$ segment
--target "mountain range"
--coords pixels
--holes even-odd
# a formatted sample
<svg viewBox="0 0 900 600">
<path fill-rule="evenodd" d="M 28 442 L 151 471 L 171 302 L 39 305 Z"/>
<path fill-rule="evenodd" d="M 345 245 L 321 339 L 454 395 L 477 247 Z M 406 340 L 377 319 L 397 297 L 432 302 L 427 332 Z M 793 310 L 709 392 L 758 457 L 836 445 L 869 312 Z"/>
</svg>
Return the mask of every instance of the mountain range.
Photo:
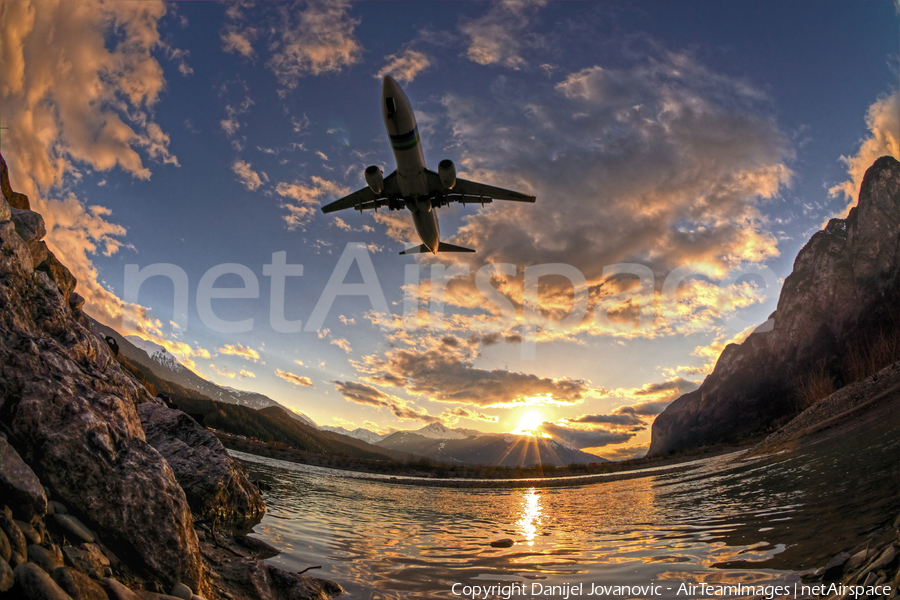
<svg viewBox="0 0 900 600">
<path fill-rule="evenodd" d="M 92 321 L 93 330 L 103 337 L 110 336 L 116 341 L 121 356 L 147 370 L 158 379 L 193 393 L 194 398 L 178 400 L 186 411 L 210 415 L 207 425 L 228 432 L 228 420 L 240 422 L 243 431 L 263 440 L 263 429 L 270 428 L 269 437 L 314 452 L 343 452 L 365 457 L 382 456 L 401 461 L 424 457 L 436 462 L 454 465 L 514 466 L 586 464 L 607 461 L 557 440 L 509 434 L 489 434 L 473 429 L 447 427 L 437 421 L 416 430 L 380 434 L 364 428 L 351 431 L 341 427 L 319 426 L 308 416 L 289 409 L 266 395 L 219 385 L 205 379 L 184 366 L 163 346 L 136 336 L 125 336 L 98 322 Z M 253 410 L 262 414 L 259 418 L 245 411 L 226 410 L 225 417 L 205 402 L 210 400 Z M 291 424 L 288 418 L 300 424 Z"/>
</svg>

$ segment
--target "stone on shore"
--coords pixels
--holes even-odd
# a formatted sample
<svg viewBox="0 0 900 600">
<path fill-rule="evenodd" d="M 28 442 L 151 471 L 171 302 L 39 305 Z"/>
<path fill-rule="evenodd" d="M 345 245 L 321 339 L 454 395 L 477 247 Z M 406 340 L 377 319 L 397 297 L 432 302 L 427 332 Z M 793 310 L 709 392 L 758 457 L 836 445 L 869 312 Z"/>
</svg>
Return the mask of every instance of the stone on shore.
<svg viewBox="0 0 900 600">
<path fill-rule="evenodd" d="M 13 586 L 15 579 L 13 570 L 5 559 L 0 559 L 0 593 L 3 593 L 7 591 Z"/>
<path fill-rule="evenodd" d="M 68 567 L 60 567 L 50 574 L 59 587 L 71 596 L 73 600 L 108 600 L 108 596 L 100 584 L 76 569 Z"/>
<path fill-rule="evenodd" d="M 15 583 L 12 592 L 15 598 L 22 600 L 71 600 L 70 596 L 58 586 L 50 576 L 36 564 L 30 563 L 24 563 L 17 566 L 14 571 Z"/>
<path fill-rule="evenodd" d="M 24 561 L 27 553 L 27 543 L 24 535 L 12 519 L 4 512 L 0 512 L 0 528 L 5 534 L 11 549 L 11 557 L 9 561 L 13 567 Z"/>
<path fill-rule="evenodd" d="M 109 600 L 141 600 L 141 598 L 134 592 L 116 580 L 111 578 L 103 578 L 101 581 L 107 593 Z"/>
<path fill-rule="evenodd" d="M 222 522 L 257 520 L 265 513 L 265 505 L 258 490 L 249 480 L 241 467 L 228 454 L 225 448 L 212 432 L 197 423 L 193 418 L 179 410 L 174 410 L 160 404 L 144 403 L 137 408 L 147 441 L 163 455 L 174 472 L 177 480 L 183 489 L 194 514 L 201 519 Z"/>
<path fill-rule="evenodd" d="M 96 579 L 100 579 L 106 576 L 107 570 L 110 566 L 110 561 L 96 544 L 90 543 L 84 543 L 78 548 L 67 546 L 63 547 L 62 551 L 68 563 L 77 569 Z"/>
<path fill-rule="evenodd" d="M 47 511 L 47 498 L 39 479 L 9 443 L 5 435 L 0 432 L 0 492 L 6 502 L 10 502 L 19 507 L 20 514 L 30 521 L 35 521 L 43 517 Z"/>
<path fill-rule="evenodd" d="M 513 546 L 515 542 L 511 539 L 505 538 L 490 542 L 490 546 L 496 548 L 508 548 Z"/>
<path fill-rule="evenodd" d="M 186 585 L 180 582 L 177 582 L 170 591 L 170 595 L 177 598 L 184 600 L 190 600 L 193 595 L 192 590 Z"/>
<path fill-rule="evenodd" d="M 27 547 L 27 556 L 28 560 L 39 566 L 48 573 L 52 572 L 63 565 L 62 559 L 51 551 L 39 545 L 32 544 Z"/>
</svg>

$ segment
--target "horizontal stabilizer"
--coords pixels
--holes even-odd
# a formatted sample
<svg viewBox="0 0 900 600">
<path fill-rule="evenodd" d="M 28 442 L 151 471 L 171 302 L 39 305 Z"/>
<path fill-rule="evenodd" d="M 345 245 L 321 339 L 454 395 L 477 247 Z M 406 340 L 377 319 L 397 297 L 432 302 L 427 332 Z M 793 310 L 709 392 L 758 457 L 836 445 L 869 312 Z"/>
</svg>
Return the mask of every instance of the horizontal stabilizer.
<svg viewBox="0 0 900 600">
<path fill-rule="evenodd" d="M 439 242 L 437 252 L 444 253 L 444 252 L 463 253 L 472 253 L 476 250 L 453 245 L 443 242 Z M 402 255 L 426 253 L 432 253 L 432 250 L 427 245 L 423 244 L 419 246 L 407 249 L 399 253 Z"/>
<path fill-rule="evenodd" d="M 445 242 L 440 242 L 438 246 L 438 252 L 467 253 L 474 253 L 476 250 L 454 245 Z"/>
</svg>

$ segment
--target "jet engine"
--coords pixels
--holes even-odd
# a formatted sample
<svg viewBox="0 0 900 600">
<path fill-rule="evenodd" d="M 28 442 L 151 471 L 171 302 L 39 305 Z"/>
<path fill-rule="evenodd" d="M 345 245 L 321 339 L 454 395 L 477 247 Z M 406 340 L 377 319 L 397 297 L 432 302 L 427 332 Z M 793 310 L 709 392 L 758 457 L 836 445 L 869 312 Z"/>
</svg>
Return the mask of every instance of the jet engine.
<svg viewBox="0 0 900 600">
<path fill-rule="evenodd" d="M 381 194 L 384 188 L 383 171 L 377 166 L 373 165 L 365 168 L 365 179 L 368 186 L 375 194 Z"/>
<path fill-rule="evenodd" d="M 452 190 L 456 182 L 456 172 L 454 163 L 450 159 L 445 159 L 440 162 L 438 166 L 438 173 L 441 181 L 444 187 L 449 190 Z"/>
</svg>

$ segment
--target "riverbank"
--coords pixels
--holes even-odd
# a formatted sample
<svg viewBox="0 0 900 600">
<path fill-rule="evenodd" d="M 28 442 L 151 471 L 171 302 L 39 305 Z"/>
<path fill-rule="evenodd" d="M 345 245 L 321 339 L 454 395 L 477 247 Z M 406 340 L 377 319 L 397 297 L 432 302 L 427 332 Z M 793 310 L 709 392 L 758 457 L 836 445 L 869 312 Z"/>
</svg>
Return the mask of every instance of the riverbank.
<svg viewBox="0 0 900 600">
<path fill-rule="evenodd" d="M 642 477 L 652 475 L 651 471 L 674 467 L 690 462 L 748 449 L 761 439 L 759 437 L 734 445 L 724 444 L 663 457 L 634 459 L 627 461 L 572 465 L 559 467 L 551 466 L 523 468 L 447 465 L 414 461 L 406 462 L 365 460 L 336 455 L 324 455 L 276 446 L 216 431 L 215 435 L 226 448 L 249 454 L 295 463 L 363 474 L 393 476 L 397 482 L 409 485 L 432 485 L 444 487 L 479 487 L 476 482 L 495 482 L 481 487 L 531 487 L 551 484 L 546 482 L 564 479 L 568 482 L 554 485 L 581 485 L 585 483 L 572 483 L 577 479 L 589 483 L 619 473 L 637 471 L 641 473 L 619 478 Z M 528 480 L 519 484 L 499 484 L 496 480 Z"/>
<path fill-rule="evenodd" d="M 785 425 L 749 450 L 746 457 L 756 457 L 784 451 L 796 450 L 812 444 L 834 440 L 847 435 L 859 434 L 876 421 L 893 421 L 900 429 L 900 360 L 864 380 L 847 385 L 811 406 Z"/>
</svg>

